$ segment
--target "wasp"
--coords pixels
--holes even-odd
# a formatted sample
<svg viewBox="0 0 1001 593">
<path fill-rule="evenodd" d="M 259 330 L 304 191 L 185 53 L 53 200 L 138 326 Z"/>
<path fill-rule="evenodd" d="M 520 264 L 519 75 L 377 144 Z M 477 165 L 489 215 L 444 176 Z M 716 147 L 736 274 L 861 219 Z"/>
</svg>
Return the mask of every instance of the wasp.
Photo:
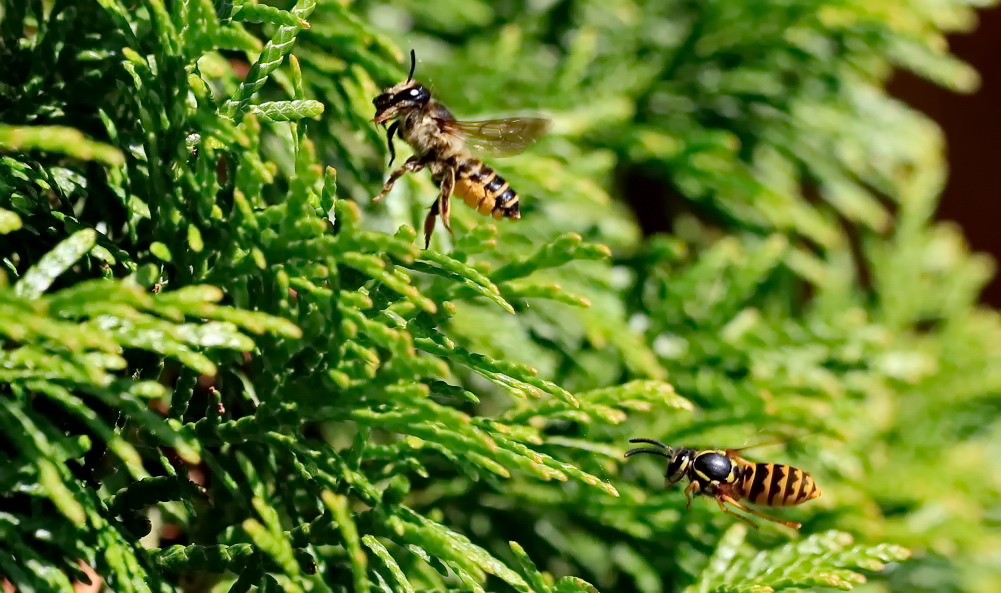
<svg viewBox="0 0 1001 593">
<path fill-rule="evenodd" d="M 428 245 L 439 214 L 447 230 L 452 233 L 450 222 L 450 199 L 453 193 L 482 215 L 491 215 L 496 219 L 508 218 L 517 221 L 521 216 L 518 195 L 505 179 L 471 153 L 470 148 L 500 156 L 509 156 L 520 152 L 549 131 L 551 122 L 547 118 L 531 117 L 517 117 L 479 121 L 458 121 L 441 102 L 434 99 L 427 87 L 413 79 L 416 62 L 415 52 L 411 50 L 411 65 L 407 80 L 386 89 L 373 100 L 376 112 L 373 122 L 384 125 L 391 121 L 386 132 L 391 166 L 395 158 L 394 135 L 398 134 L 415 152 L 403 165 L 392 171 L 379 194 L 372 199 L 377 203 L 389 193 L 398 179 L 407 173 L 417 172 L 427 167 L 440 191 L 424 221 L 425 249 Z"/>
<path fill-rule="evenodd" d="M 740 456 L 739 452 L 752 447 L 739 449 L 705 450 L 690 448 L 675 449 L 657 440 L 646 438 L 633 438 L 629 442 L 653 445 L 657 448 L 636 448 L 626 452 L 625 457 L 643 453 L 661 456 L 669 459 L 665 476 L 665 488 L 671 488 L 685 478 L 689 480 L 685 493 L 687 501 L 686 508 L 691 508 L 693 494 L 714 497 L 722 510 L 744 521 L 753 527 L 758 527 L 752 520 L 729 509 L 729 505 L 761 518 L 798 529 L 801 524 L 773 517 L 745 505 L 740 500 L 746 500 L 757 505 L 778 507 L 799 505 L 822 495 L 810 474 L 798 468 L 782 464 L 752 462 Z"/>
</svg>

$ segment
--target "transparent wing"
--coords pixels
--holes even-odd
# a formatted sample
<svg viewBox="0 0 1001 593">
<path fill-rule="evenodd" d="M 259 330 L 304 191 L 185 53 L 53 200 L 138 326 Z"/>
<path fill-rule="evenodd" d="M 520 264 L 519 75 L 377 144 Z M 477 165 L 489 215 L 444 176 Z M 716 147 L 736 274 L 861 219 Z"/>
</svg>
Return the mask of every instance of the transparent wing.
<svg viewBox="0 0 1001 593">
<path fill-rule="evenodd" d="M 509 156 L 520 153 L 550 130 L 552 122 L 548 119 L 537 117 L 513 117 L 478 121 L 465 121 L 449 120 L 440 122 L 446 132 L 462 137 L 467 146 L 477 151 L 489 153 L 495 156 Z"/>
<path fill-rule="evenodd" d="M 739 448 L 730 448 L 726 449 L 727 454 L 746 460 L 747 458 L 739 454 L 749 449 L 768 446 L 784 444 L 792 444 L 803 440 L 822 431 L 814 430 L 804 434 L 795 436 L 788 436 L 783 438 L 756 443 L 751 445 L 747 445 Z"/>
</svg>

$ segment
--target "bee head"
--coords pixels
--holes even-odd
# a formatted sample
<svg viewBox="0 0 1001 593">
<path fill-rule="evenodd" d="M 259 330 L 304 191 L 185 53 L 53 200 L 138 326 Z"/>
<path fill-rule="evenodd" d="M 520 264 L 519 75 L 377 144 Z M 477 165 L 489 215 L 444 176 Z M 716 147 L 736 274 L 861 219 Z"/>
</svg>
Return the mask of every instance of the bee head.
<svg viewBox="0 0 1001 593">
<path fill-rule="evenodd" d="M 695 450 L 689 448 L 675 449 L 659 441 L 646 438 L 629 439 L 631 443 L 644 443 L 654 445 L 658 448 L 638 448 L 627 451 L 625 456 L 629 457 L 633 455 L 643 453 L 661 456 L 669 460 L 665 476 L 665 486 L 669 488 L 673 486 L 683 479 L 689 469 Z"/>
<path fill-rule="evenodd" d="M 416 63 L 415 51 L 411 50 L 411 67 L 407 80 L 386 89 L 372 101 L 377 111 L 372 121 L 379 123 L 384 123 L 410 110 L 423 108 L 431 98 L 430 93 L 424 85 L 412 79 Z"/>
</svg>

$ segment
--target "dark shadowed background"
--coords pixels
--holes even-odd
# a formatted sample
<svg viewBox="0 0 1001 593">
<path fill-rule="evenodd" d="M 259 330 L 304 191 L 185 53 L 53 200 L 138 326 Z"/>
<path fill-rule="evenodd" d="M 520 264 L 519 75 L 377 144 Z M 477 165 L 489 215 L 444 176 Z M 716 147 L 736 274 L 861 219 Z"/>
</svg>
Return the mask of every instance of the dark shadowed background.
<svg viewBox="0 0 1001 593">
<path fill-rule="evenodd" d="M 950 37 L 950 47 L 957 56 L 973 65 L 980 73 L 982 82 L 979 91 L 970 95 L 957 94 L 907 74 L 899 74 L 890 86 L 892 92 L 931 117 L 943 127 L 946 135 L 950 173 L 938 215 L 940 219 L 955 221 L 961 225 L 973 250 L 989 253 L 1001 262 L 1001 230 L 997 227 L 1001 208 L 994 173 L 1001 164 L 1001 119 L 997 118 L 1001 97 L 1001 10 L 995 8 L 981 12 L 981 25 L 971 34 Z M 983 295 L 983 300 L 994 306 L 1001 306 L 1001 277 L 995 276 Z"/>
</svg>

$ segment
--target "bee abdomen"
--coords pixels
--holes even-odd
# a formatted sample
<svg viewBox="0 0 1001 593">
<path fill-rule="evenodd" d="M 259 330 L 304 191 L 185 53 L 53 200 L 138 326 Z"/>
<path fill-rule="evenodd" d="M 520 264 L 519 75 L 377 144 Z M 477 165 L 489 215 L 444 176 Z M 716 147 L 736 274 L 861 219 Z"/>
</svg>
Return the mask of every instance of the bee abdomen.
<svg viewBox="0 0 1001 593">
<path fill-rule="evenodd" d="M 802 470 L 788 465 L 765 463 L 757 463 L 747 466 L 740 482 L 740 487 L 745 498 L 755 504 L 767 506 L 790 506 L 797 505 L 820 496 L 821 492 L 810 475 Z"/>
<path fill-rule="evenodd" d="M 520 219 L 520 211 L 517 193 L 509 186 L 508 182 L 487 165 L 476 159 L 468 159 L 460 164 L 458 168 L 457 192 L 467 205 L 484 215 L 491 215 L 497 219 L 505 217 L 516 219 Z"/>
<path fill-rule="evenodd" d="M 493 217 L 498 218 L 507 217 L 516 220 L 520 219 L 520 208 L 518 195 L 512 188 L 508 187 L 505 191 L 498 196 L 493 211 Z"/>
</svg>

